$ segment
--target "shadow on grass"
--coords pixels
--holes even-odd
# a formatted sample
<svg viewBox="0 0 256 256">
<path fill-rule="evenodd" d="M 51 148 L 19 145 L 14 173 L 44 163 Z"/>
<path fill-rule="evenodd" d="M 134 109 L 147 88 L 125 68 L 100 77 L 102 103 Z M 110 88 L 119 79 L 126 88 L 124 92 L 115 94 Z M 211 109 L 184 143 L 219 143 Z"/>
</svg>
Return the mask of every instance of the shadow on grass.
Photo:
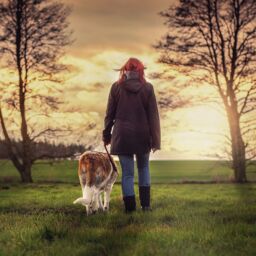
<svg viewBox="0 0 256 256">
<path fill-rule="evenodd" d="M 21 205 L 16 206 L 0 207 L 0 214 L 6 214 L 12 216 L 16 215 L 22 218 L 30 218 L 37 228 L 33 227 L 34 239 L 38 244 L 37 251 L 41 248 L 46 252 L 53 252 L 60 244 L 71 247 L 74 251 L 74 255 L 119 255 L 123 251 L 131 251 L 137 242 L 139 234 L 143 231 L 143 221 L 141 217 L 142 213 L 138 212 L 133 214 L 123 214 L 121 202 L 117 199 L 113 199 L 110 212 L 106 213 L 99 213 L 86 217 L 85 208 L 77 206 L 67 205 L 60 207 L 48 207 L 36 206 L 32 207 L 28 205 L 21 206 Z M 27 240 L 21 249 L 28 248 L 31 250 L 29 243 L 30 239 Z M 46 243 L 50 248 L 43 249 Z"/>
<path fill-rule="evenodd" d="M 75 254 L 84 255 L 120 255 L 120 251 L 132 251 L 132 249 L 135 245 L 142 228 L 138 228 L 139 222 L 138 216 L 134 215 L 127 215 L 119 212 L 111 213 L 100 213 L 93 216 L 86 216 L 84 211 L 78 210 L 69 218 L 65 218 L 61 226 L 61 230 L 52 225 L 46 225 L 40 232 L 40 239 L 52 243 L 59 239 L 64 239 L 77 249 Z M 70 212 L 64 213 L 70 215 Z"/>
</svg>

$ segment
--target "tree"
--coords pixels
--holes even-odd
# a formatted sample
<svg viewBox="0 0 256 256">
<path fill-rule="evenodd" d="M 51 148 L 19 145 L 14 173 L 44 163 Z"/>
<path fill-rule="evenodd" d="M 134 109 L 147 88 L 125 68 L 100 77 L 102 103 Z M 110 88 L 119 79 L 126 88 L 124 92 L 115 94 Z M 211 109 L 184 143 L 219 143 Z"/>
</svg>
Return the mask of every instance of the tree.
<svg viewBox="0 0 256 256">
<path fill-rule="evenodd" d="M 20 174 L 22 182 L 32 182 L 31 169 L 32 165 L 40 156 L 36 155 L 32 149 L 37 139 L 47 134 L 52 134 L 58 130 L 53 128 L 47 127 L 39 131 L 36 125 L 41 115 L 48 115 L 49 111 L 57 108 L 59 102 L 55 97 L 51 95 L 55 83 L 62 82 L 57 75 L 66 70 L 66 66 L 60 64 L 59 60 L 63 53 L 64 47 L 71 43 L 70 37 L 71 33 L 68 28 L 69 24 L 67 19 L 70 13 L 70 8 L 62 4 L 48 0 L 7 0 L 0 3 L 0 54 L 2 63 L 5 63 L 4 69 L 10 72 L 9 76 L 14 75 L 14 80 L 7 82 L 2 82 L 1 86 L 0 107 L 0 122 L 5 143 L 9 157 Z M 21 141 L 21 148 L 16 147 L 14 135 L 12 131 L 14 124 L 19 128 L 20 138 L 16 139 Z M 48 92 L 40 92 L 41 87 L 48 88 Z"/>
<path fill-rule="evenodd" d="M 232 159 L 232 165 L 234 172 L 234 178 L 236 182 L 246 182 L 246 161 L 255 157 L 252 153 L 254 149 L 251 139 L 256 127 L 256 120 L 253 115 L 256 109 L 256 78 L 255 74 L 256 68 L 256 4 L 255 0 L 180 0 L 177 6 L 171 7 L 167 10 L 160 13 L 161 16 L 165 18 L 169 31 L 160 41 L 155 47 L 161 52 L 160 62 L 172 67 L 177 67 L 183 72 L 188 75 L 197 70 L 197 75 L 199 79 L 215 87 L 225 110 L 229 127 L 230 135 Z"/>
</svg>

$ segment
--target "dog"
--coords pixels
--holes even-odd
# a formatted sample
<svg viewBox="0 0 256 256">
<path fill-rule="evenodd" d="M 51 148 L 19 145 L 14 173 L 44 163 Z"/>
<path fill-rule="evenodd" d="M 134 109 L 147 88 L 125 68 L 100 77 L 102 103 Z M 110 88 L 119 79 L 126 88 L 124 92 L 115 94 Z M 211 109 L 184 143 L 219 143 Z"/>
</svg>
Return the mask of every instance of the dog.
<svg viewBox="0 0 256 256">
<path fill-rule="evenodd" d="M 110 195 L 114 184 L 118 176 L 118 172 L 112 157 L 106 153 L 99 152 L 93 151 L 87 151 L 81 155 L 79 161 L 78 174 L 82 190 L 82 194 L 83 196 L 77 199 L 72 203 L 77 204 L 81 204 L 85 206 L 87 215 L 94 214 L 100 210 L 105 211 L 109 210 Z M 104 203 L 103 205 L 102 198 L 102 193 L 104 193 Z"/>
</svg>

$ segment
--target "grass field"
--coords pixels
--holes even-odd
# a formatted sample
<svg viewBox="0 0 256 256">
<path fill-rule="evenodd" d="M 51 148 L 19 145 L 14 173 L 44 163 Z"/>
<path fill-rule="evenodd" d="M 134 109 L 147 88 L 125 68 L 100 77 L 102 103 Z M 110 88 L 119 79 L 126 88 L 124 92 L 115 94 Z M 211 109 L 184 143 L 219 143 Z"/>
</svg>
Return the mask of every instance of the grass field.
<svg viewBox="0 0 256 256">
<path fill-rule="evenodd" d="M 156 256 L 167 255 L 176 256 L 196 255 L 224 256 L 256 255 L 256 183 L 238 185 L 230 183 L 224 184 L 181 184 L 188 181 L 208 181 L 231 180 L 232 170 L 210 161 L 151 161 L 152 187 L 152 212 L 144 213 L 139 210 L 131 215 L 124 214 L 123 209 L 120 183 L 115 184 L 111 197 L 110 213 L 101 213 L 87 217 L 84 208 L 80 205 L 72 205 L 73 200 L 81 195 L 81 189 L 77 177 L 77 162 L 71 161 L 63 161 L 52 165 L 38 164 L 33 168 L 34 184 L 24 185 L 17 183 L 18 175 L 9 162 L 0 162 L 0 256 L 19 255 L 75 255 L 104 256 L 109 255 L 134 256 Z M 248 172 L 248 177 L 256 180 L 256 171 L 254 166 Z M 136 194 L 138 200 L 138 190 L 136 185 Z M 171 184 L 179 181 L 180 184 Z"/>
<path fill-rule="evenodd" d="M 150 166 L 152 183 L 168 183 L 196 181 L 231 181 L 233 176 L 233 172 L 224 162 L 216 161 L 186 160 L 175 160 L 171 161 L 151 161 Z M 66 160 L 66 161 L 55 162 L 51 164 L 46 164 L 42 162 L 38 163 L 33 166 L 33 177 L 35 181 L 44 181 L 72 183 L 78 183 L 77 172 L 77 161 L 70 161 Z M 9 161 L 0 160 L 0 182 L 3 181 L 8 182 L 19 181 L 19 177 L 17 172 Z M 256 180 L 256 164 L 249 167 L 247 171 L 248 180 Z M 120 170 L 119 162 L 117 162 L 119 169 Z"/>
<path fill-rule="evenodd" d="M 109 213 L 86 217 L 83 206 L 72 205 L 72 201 L 80 195 L 80 186 L 70 184 L 35 184 L 33 185 L 17 185 L 0 191 L 0 255 L 119 255 L 126 256 L 131 255 L 147 256 L 152 255 L 216 255 L 245 256 L 256 255 L 256 185 L 249 184 L 245 185 L 223 184 L 192 184 L 152 185 L 152 205 L 154 210 L 148 213 L 144 213 L 138 210 L 134 215 L 124 215 L 122 208 L 120 185 L 115 185 L 113 190 Z"/>
</svg>

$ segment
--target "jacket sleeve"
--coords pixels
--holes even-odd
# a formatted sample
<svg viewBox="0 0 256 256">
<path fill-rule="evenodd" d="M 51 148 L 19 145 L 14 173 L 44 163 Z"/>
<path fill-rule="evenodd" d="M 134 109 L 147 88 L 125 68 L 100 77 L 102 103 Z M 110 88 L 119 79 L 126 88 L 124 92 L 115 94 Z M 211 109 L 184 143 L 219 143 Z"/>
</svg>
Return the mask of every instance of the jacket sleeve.
<svg viewBox="0 0 256 256">
<path fill-rule="evenodd" d="M 160 149 L 161 147 L 161 138 L 160 121 L 157 103 L 155 95 L 153 86 L 151 84 L 151 89 L 150 94 L 148 99 L 147 112 L 148 119 L 150 131 L 151 141 L 151 148 Z"/>
<path fill-rule="evenodd" d="M 116 84 L 114 83 L 111 88 L 109 94 L 107 106 L 106 113 L 104 121 L 104 129 L 102 133 L 102 138 L 104 142 L 108 142 L 108 144 L 111 140 L 111 131 L 112 127 L 114 124 L 115 115 L 116 111 L 116 107 L 117 103 L 115 98 L 114 91 Z"/>
</svg>

